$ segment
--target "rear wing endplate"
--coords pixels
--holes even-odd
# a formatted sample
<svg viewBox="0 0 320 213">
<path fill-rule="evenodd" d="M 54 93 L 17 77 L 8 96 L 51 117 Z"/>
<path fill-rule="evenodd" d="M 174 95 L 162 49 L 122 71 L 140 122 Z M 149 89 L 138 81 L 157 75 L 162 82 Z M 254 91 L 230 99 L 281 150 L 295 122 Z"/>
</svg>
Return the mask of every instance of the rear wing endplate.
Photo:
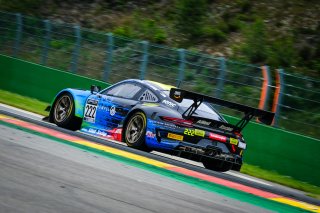
<svg viewBox="0 0 320 213">
<path fill-rule="evenodd" d="M 257 117 L 259 121 L 265 124 L 270 125 L 272 122 L 274 117 L 274 113 L 267 111 L 236 103 L 224 100 L 193 92 L 181 89 L 175 88 L 170 89 L 170 98 L 180 103 L 181 103 L 183 99 L 190 99 L 194 101 L 193 103 L 183 114 L 184 118 L 189 118 L 196 110 L 200 106 L 202 102 L 205 102 L 222 106 L 243 112 L 244 116 L 235 126 L 242 130 L 245 126 L 253 117 Z"/>
</svg>

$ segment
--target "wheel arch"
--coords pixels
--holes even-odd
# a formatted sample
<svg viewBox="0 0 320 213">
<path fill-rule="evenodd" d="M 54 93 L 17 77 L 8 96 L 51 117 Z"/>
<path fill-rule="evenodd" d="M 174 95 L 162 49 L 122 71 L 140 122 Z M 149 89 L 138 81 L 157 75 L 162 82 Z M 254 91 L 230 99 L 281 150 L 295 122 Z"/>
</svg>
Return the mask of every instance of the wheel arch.
<svg viewBox="0 0 320 213">
<path fill-rule="evenodd" d="M 91 93 L 92 92 L 84 90 L 72 89 L 68 88 L 68 89 L 61 90 L 55 97 L 52 102 L 51 105 L 49 116 L 49 121 L 52 122 L 52 111 L 56 102 L 59 97 L 65 94 L 70 94 L 72 97 L 74 102 L 75 112 L 75 116 L 81 119 L 83 118 L 84 108 L 85 103 L 88 97 Z"/>
<path fill-rule="evenodd" d="M 57 101 L 61 96 L 65 94 L 69 94 L 73 97 L 73 101 L 74 101 L 74 97 L 73 96 L 71 92 L 70 94 L 70 92 L 66 90 L 63 90 L 61 91 L 56 95 L 51 104 L 51 106 L 49 114 L 49 121 L 52 122 L 53 122 L 53 115 L 54 107 Z"/>
</svg>

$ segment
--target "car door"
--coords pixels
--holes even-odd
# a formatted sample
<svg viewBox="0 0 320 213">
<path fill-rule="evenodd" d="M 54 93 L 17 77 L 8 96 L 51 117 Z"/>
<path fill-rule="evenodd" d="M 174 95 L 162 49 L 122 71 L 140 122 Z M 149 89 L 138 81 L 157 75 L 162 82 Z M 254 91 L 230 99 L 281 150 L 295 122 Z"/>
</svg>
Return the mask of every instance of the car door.
<svg viewBox="0 0 320 213">
<path fill-rule="evenodd" d="M 97 94 L 93 95 L 89 97 L 86 103 L 84 117 L 84 121 L 91 126 L 98 129 L 103 130 L 111 130 L 119 127 L 127 114 L 133 106 L 137 104 L 136 96 L 141 92 L 142 88 L 139 84 L 132 82 L 124 82 L 126 83 L 119 84 L 105 90 Z"/>
</svg>

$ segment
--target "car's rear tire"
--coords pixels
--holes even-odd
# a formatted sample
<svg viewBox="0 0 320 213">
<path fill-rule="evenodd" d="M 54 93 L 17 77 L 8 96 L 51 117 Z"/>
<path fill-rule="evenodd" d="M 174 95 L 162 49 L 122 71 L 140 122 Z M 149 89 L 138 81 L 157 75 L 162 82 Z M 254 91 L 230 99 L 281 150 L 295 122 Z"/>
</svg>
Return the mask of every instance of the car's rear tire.
<svg viewBox="0 0 320 213">
<path fill-rule="evenodd" d="M 130 147 L 131 147 L 142 150 L 147 151 L 148 149 L 145 143 L 146 127 L 146 117 L 144 113 L 142 112 L 136 112 L 130 117 L 126 123 L 124 130 L 124 140 L 126 144 Z"/>
<path fill-rule="evenodd" d="M 76 130 L 80 128 L 81 123 L 81 119 L 77 118 L 75 115 L 75 110 L 74 101 L 72 95 L 69 93 L 64 93 L 57 97 L 52 110 L 51 112 L 52 114 L 52 119 L 55 124 L 61 127 L 66 128 L 72 130 Z"/>
<path fill-rule="evenodd" d="M 202 160 L 202 162 L 205 168 L 211 170 L 221 172 L 225 172 L 231 170 L 233 164 L 230 162 L 218 160 L 209 158 L 206 158 Z"/>
</svg>

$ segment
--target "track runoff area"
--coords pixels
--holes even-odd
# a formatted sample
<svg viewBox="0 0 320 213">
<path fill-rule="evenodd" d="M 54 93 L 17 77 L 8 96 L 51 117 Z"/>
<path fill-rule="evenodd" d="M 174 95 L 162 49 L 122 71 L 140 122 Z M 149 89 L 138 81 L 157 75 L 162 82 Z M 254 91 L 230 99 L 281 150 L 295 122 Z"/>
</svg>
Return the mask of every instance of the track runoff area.
<svg viewBox="0 0 320 213">
<path fill-rule="evenodd" d="M 221 173 L 212 172 L 199 167 L 163 157 L 148 153 L 141 152 L 125 146 L 103 140 L 77 132 L 73 132 L 59 128 L 53 125 L 41 122 L 38 115 L 28 113 L 27 117 L 16 114 L 26 114 L 26 112 L 17 109 L 4 111 L 4 105 L 1 105 L 0 112 L 0 125 L 6 126 L 17 129 L 47 138 L 51 139 L 57 142 L 69 145 L 88 151 L 140 168 L 147 170 L 152 172 L 207 191 L 218 194 L 270 210 L 278 212 L 320 212 L 320 207 L 317 200 L 297 199 L 290 197 L 290 192 L 284 194 L 281 190 L 264 189 L 260 183 L 257 188 L 257 183 L 248 185 L 248 181 L 231 178 Z"/>
</svg>

